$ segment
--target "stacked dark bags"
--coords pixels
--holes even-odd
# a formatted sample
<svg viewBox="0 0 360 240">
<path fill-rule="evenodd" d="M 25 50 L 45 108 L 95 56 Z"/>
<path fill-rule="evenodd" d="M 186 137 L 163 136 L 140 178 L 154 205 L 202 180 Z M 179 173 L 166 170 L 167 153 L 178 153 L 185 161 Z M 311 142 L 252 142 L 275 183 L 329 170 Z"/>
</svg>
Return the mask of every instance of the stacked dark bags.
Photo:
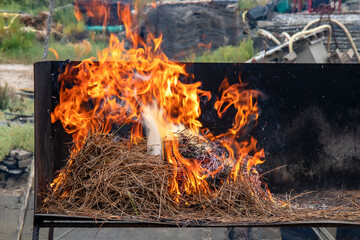
<svg viewBox="0 0 360 240">
<path fill-rule="evenodd" d="M 28 173 L 33 157 L 33 153 L 24 150 L 20 150 L 16 149 L 17 150 L 10 150 L 9 154 L 6 155 L 0 162 L 0 182 L 5 181 L 5 182 L 11 177 L 18 178 L 24 173 Z"/>
<path fill-rule="evenodd" d="M 203 3 L 183 3 L 175 2 L 161 5 L 154 9 L 149 10 L 146 15 L 146 19 L 143 25 L 142 30 L 145 36 L 150 32 L 154 33 L 158 37 L 162 32 L 163 38 L 162 49 L 168 57 L 172 58 L 179 59 L 192 53 L 197 53 L 206 50 L 211 42 L 211 49 L 215 49 L 229 44 L 234 45 L 238 44 L 240 32 L 241 24 L 237 11 L 237 5 L 223 2 Z"/>
</svg>

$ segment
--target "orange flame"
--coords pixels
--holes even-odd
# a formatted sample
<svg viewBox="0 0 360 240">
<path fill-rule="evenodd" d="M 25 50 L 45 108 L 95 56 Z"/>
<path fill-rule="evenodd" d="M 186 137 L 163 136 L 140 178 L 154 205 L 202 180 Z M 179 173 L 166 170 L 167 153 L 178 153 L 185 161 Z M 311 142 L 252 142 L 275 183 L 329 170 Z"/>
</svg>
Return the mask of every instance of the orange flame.
<svg viewBox="0 0 360 240">
<path fill-rule="evenodd" d="M 151 6 L 152 8 L 156 8 L 157 6 L 157 5 L 156 1 L 152 1 Z"/>
<path fill-rule="evenodd" d="M 47 49 L 52 52 L 54 55 L 57 61 L 59 58 L 59 56 L 56 50 L 52 48 Z"/>
<path fill-rule="evenodd" d="M 82 19 L 83 19 L 82 15 L 79 9 L 79 5 L 83 6 L 86 12 L 86 15 L 92 20 L 92 24 L 97 25 L 101 25 L 105 27 L 109 16 L 109 9 L 107 5 L 107 1 L 93 0 L 90 2 L 82 0 L 76 0 L 75 3 L 74 15 L 78 21 Z"/>
<path fill-rule="evenodd" d="M 214 104 L 220 118 L 232 106 L 237 110 L 232 128 L 225 133 L 215 136 L 211 134 L 201 135 L 202 125 L 198 119 L 201 113 L 200 106 L 200 97 L 204 96 L 210 99 L 211 93 L 200 89 L 201 82 L 189 84 L 184 83 L 179 79 L 192 77 L 185 71 L 184 65 L 170 61 L 161 50 L 162 36 L 156 38 L 150 33 L 146 39 L 142 39 L 133 28 L 136 24 L 131 16 L 129 8 L 120 9 L 118 4 L 118 15 L 123 20 L 126 30 L 126 36 L 132 45 L 131 49 L 126 49 L 124 41 L 120 41 L 115 35 L 110 35 L 109 46 L 98 54 L 98 62 L 93 62 L 94 58 L 84 60 L 77 66 L 68 68 L 59 78 L 61 84 L 60 93 L 60 102 L 51 114 L 51 122 L 61 121 L 66 132 L 73 135 L 75 153 L 81 148 L 88 133 L 100 130 L 104 133 L 110 132 L 113 124 L 121 125 L 129 123 L 134 124 L 131 133 L 133 142 L 145 136 L 142 130 L 145 116 L 149 109 L 154 109 L 151 116 L 159 130 L 163 146 L 163 157 L 171 164 L 173 175 L 169 182 L 169 190 L 176 202 L 180 203 L 180 196 L 184 194 L 193 194 L 198 193 L 211 194 L 214 190 L 210 188 L 206 179 L 214 176 L 226 168 L 230 168 L 232 181 L 242 181 L 243 172 L 256 172 L 255 166 L 262 163 L 264 158 L 264 149 L 257 150 L 257 141 L 253 138 L 239 142 L 235 140 L 247 131 L 250 125 L 256 123 L 260 110 L 256 101 L 261 95 L 259 91 L 245 89 L 245 84 L 240 83 L 230 86 L 226 78 L 220 86 L 221 96 Z M 173 130 L 175 126 L 179 127 L 183 126 L 205 143 L 216 140 L 225 151 L 220 157 L 207 149 L 207 154 L 212 155 L 216 164 L 210 163 L 212 167 L 196 159 L 184 158 L 179 149 L 179 142 Z M 59 184 L 66 180 L 66 172 L 62 171 L 51 185 L 55 192 Z"/>
<path fill-rule="evenodd" d="M 211 42 L 207 44 L 203 43 L 199 43 L 198 46 L 198 47 L 202 47 L 209 50 L 211 48 L 212 42 Z"/>
<path fill-rule="evenodd" d="M 214 106 L 217 111 L 220 119 L 226 111 L 233 105 L 237 110 L 233 126 L 227 133 L 222 134 L 217 137 L 219 138 L 227 136 L 234 139 L 239 137 L 240 134 L 244 136 L 244 129 L 248 127 L 251 122 L 256 122 L 259 116 L 259 109 L 256 100 L 254 103 L 254 99 L 262 96 L 261 92 L 254 90 L 244 90 L 245 85 L 240 81 L 240 83 L 229 86 L 228 80 L 226 78 L 220 86 L 220 91 L 223 90 L 222 94 L 221 99 L 216 101 Z"/>
<path fill-rule="evenodd" d="M 78 22 L 79 21 L 83 19 L 83 18 L 79 8 L 78 2 L 76 1 L 75 0 L 74 15 Z"/>
</svg>

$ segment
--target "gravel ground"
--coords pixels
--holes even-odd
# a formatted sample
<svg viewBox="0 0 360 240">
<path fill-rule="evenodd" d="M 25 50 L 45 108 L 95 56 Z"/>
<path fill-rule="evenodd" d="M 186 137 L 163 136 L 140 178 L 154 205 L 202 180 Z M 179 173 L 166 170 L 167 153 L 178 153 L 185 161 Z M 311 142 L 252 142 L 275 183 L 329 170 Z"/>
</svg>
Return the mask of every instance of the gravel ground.
<svg viewBox="0 0 360 240">
<path fill-rule="evenodd" d="M 33 65 L 13 64 L 0 64 L 0 86 L 4 86 L 7 83 L 9 87 L 13 88 L 18 91 L 18 90 L 23 89 L 29 89 L 33 90 L 34 88 L 33 71 Z"/>
</svg>

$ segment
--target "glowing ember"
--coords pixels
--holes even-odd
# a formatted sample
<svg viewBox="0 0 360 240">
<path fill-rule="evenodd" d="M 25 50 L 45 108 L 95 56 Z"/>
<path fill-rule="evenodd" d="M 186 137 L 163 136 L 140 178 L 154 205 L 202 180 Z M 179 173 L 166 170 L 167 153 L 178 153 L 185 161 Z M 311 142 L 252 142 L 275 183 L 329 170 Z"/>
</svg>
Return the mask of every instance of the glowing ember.
<svg viewBox="0 0 360 240">
<path fill-rule="evenodd" d="M 88 59 L 84 60 L 77 66 L 66 69 L 65 73 L 60 76 L 61 87 L 60 92 L 60 102 L 51 114 L 52 124 L 60 120 L 67 133 L 72 134 L 75 146 L 72 153 L 78 152 L 82 147 L 85 139 L 90 132 L 99 131 L 103 133 L 109 133 L 114 125 L 132 124 L 131 137 L 134 143 L 140 138 L 148 137 L 148 150 L 150 154 L 162 154 L 163 158 L 171 164 L 173 173 L 168 183 L 169 190 L 176 202 L 180 202 L 179 197 L 184 194 L 194 194 L 198 193 L 215 194 L 216 188 L 209 186 L 209 179 L 213 178 L 220 173 L 230 168 L 228 182 L 243 181 L 245 176 L 252 174 L 257 174 L 255 166 L 264 162 L 264 151 L 256 148 L 257 141 L 253 138 L 239 142 L 236 139 L 245 134 L 249 128 L 255 124 L 259 114 L 257 99 L 262 96 L 260 92 L 246 89 L 244 84 L 240 82 L 230 87 L 226 79 L 220 87 L 221 98 L 217 100 L 214 107 L 221 118 L 229 107 L 233 106 L 237 111 L 232 128 L 217 137 L 204 128 L 198 119 L 201 113 L 200 106 L 200 97 L 211 97 L 211 93 L 200 89 L 201 83 L 186 84 L 180 81 L 180 77 L 185 78 L 193 77 L 187 74 L 183 65 L 170 61 L 160 49 L 162 37 L 156 38 L 150 34 L 145 41 L 137 33 L 131 30 L 135 24 L 132 20 L 129 8 L 120 9 L 118 5 L 118 13 L 126 27 L 126 37 L 133 48 L 126 49 L 124 41 L 120 41 L 114 34 L 110 36 L 109 47 L 98 54 L 98 62 Z M 195 137 L 202 147 L 204 159 L 182 156 L 179 133 L 182 129 L 186 129 L 188 136 Z M 55 192 L 59 185 L 66 180 L 66 173 L 63 169 L 51 185 Z M 78 19 L 81 16 L 77 8 L 76 12 Z M 145 135 L 142 130 L 144 126 L 147 130 Z M 208 132 L 204 136 L 201 132 Z M 271 198 L 270 192 L 267 197 Z"/>
</svg>

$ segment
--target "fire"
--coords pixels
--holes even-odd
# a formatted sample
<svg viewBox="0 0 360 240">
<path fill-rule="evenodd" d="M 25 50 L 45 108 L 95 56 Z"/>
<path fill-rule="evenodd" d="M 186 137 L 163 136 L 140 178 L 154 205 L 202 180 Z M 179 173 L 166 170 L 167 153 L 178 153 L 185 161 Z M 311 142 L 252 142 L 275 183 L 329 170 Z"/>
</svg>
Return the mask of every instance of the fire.
<svg viewBox="0 0 360 240">
<path fill-rule="evenodd" d="M 203 43 L 199 43 L 198 46 L 199 47 L 203 47 L 208 50 L 210 50 L 212 43 L 211 42 L 207 44 Z"/>
<path fill-rule="evenodd" d="M 109 16 L 109 9 L 107 6 L 107 1 L 93 0 L 91 2 L 82 0 L 77 0 L 79 1 L 75 1 L 75 5 L 74 14 L 76 18 L 78 21 L 82 19 L 83 19 L 83 17 L 80 11 L 79 5 L 82 5 L 85 9 L 86 13 L 89 18 L 91 18 L 93 24 L 96 25 L 101 25 L 105 27 Z"/>
<path fill-rule="evenodd" d="M 239 79 L 239 83 L 230 86 L 226 78 L 220 86 L 220 91 L 223 90 L 221 98 L 216 101 L 214 106 L 217 111 L 219 117 L 221 118 L 228 108 L 233 105 L 237 109 L 237 113 L 235 117 L 233 126 L 227 133 L 219 135 L 218 138 L 225 137 L 229 137 L 233 139 L 237 138 L 241 135 L 244 135 L 244 131 L 249 127 L 251 123 L 255 123 L 258 118 L 260 109 L 258 108 L 257 103 L 253 101 L 262 95 L 261 92 L 254 90 L 245 90 L 245 85 Z"/>
<path fill-rule="evenodd" d="M 264 162 L 264 149 L 258 150 L 257 141 L 253 138 L 239 142 L 236 140 L 241 136 L 246 133 L 251 125 L 256 124 L 260 111 L 257 101 L 262 95 L 259 91 L 245 89 L 246 85 L 240 82 L 230 86 L 226 78 L 220 88 L 221 97 L 217 100 L 214 106 L 221 118 L 229 107 L 234 107 L 237 111 L 232 128 L 225 133 L 215 136 L 203 128 L 202 124 L 198 119 L 201 114 L 200 103 L 200 97 L 211 98 L 211 93 L 200 89 L 200 82 L 190 84 L 184 83 L 184 79 L 189 79 L 193 77 L 186 72 L 184 65 L 170 61 L 161 50 L 162 37 L 155 38 L 151 33 L 146 39 L 142 39 L 132 28 L 136 24 L 132 19 L 129 8 L 121 9 L 118 4 L 118 13 L 126 27 L 126 37 L 132 47 L 127 50 L 124 40 L 120 40 L 114 35 L 110 35 L 109 46 L 98 54 L 98 62 L 94 62 L 94 58 L 84 60 L 75 67 L 69 68 L 58 78 L 61 84 L 60 93 L 60 102 L 51 114 L 51 122 L 61 121 L 62 125 L 67 133 L 72 134 L 74 145 L 73 152 L 77 152 L 83 146 L 83 140 L 87 137 L 89 132 L 100 131 L 104 133 L 109 133 L 114 125 L 132 124 L 131 136 L 134 142 L 139 138 L 144 138 L 147 133 L 151 145 L 157 145 L 158 150 L 150 149 L 150 153 L 154 150 L 156 154 L 162 154 L 163 158 L 172 166 L 172 176 L 169 180 L 169 190 L 176 202 L 180 203 L 182 194 L 213 194 L 217 191 L 209 184 L 208 179 L 214 178 L 220 172 L 230 169 L 230 181 L 243 181 L 244 173 L 250 174 L 256 172 L 255 166 Z M 210 157 L 205 159 L 187 158 L 182 155 L 180 150 L 181 146 L 179 133 L 184 129 L 206 147 L 205 154 Z M 62 171 L 51 185 L 55 192 L 59 183 L 66 181 L 66 172 Z M 222 148 L 222 154 L 215 154 L 210 144 L 215 141 L 218 143 L 218 148 Z M 142 132 L 144 126 L 149 130 Z"/>
<path fill-rule="evenodd" d="M 54 55 L 57 61 L 59 58 L 59 56 L 56 50 L 52 48 L 47 49 L 52 52 Z"/>
<path fill-rule="evenodd" d="M 76 1 L 75 0 L 74 15 L 78 22 L 79 21 L 83 19 L 83 18 L 79 8 L 78 2 Z"/>
</svg>

